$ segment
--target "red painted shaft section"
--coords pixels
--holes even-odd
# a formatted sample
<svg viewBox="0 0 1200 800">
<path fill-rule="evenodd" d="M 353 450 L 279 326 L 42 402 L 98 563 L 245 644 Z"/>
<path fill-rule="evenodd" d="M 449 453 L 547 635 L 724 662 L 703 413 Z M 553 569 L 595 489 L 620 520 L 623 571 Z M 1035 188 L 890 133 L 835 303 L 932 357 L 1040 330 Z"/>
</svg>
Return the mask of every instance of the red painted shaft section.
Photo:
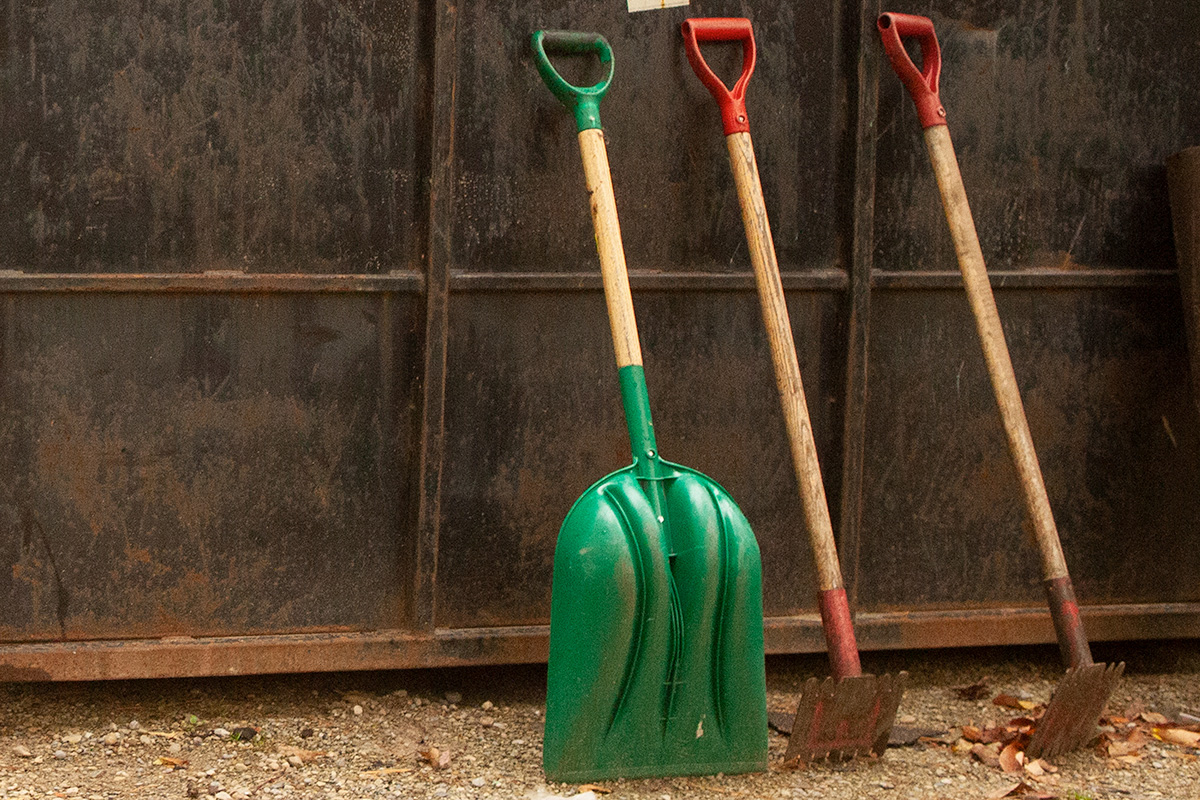
<svg viewBox="0 0 1200 800">
<path fill-rule="evenodd" d="M 821 618 L 834 678 L 839 680 L 843 678 L 860 676 L 862 671 L 846 592 L 844 588 L 820 590 L 818 597 Z"/>
<path fill-rule="evenodd" d="M 1051 615 L 1054 625 L 1062 658 L 1069 668 L 1076 668 L 1093 664 L 1090 648 L 1084 631 L 1070 576 L 1048 579 L 1044 583 Z"/>
</svg>

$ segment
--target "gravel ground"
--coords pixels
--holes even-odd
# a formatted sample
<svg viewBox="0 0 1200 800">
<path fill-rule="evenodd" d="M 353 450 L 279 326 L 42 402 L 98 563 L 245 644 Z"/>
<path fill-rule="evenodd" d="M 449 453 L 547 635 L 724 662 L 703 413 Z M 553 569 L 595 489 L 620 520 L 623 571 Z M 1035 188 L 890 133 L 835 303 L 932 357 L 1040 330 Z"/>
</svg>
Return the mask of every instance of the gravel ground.
<svg viewBox="0 0 1200 800">
<path fill-rule="evenodd" d="M 540 766 L 545 667 L 509 667 L 105 683 L 0 685 L 0 797 L 197 798 L 549 798 L 591 792 L 576 785 L 546 784 Z M 765 774 L 609 782 L 594 790 L 608 798 L 798 798 L 928 800 L 998 797 L 1018 779 L 972 759 L 958 739 L 961 725 L 1000 725 L 1018 713 L 988 702 L 959 700 L 952 688 L 986 679 L 992 691 L 1045 702 L 1058 678 L 1057 651 L 1039 647 L 866 655 L 863 667 L 878 672 L 907 668 L 913 676 L 899 713 L 901 724 L 944 732 L 912 746 L 894 747 L 880 761 L 792 770 L 780 767 L 787 738 L 771 732 L 771 770 Z M 1194 750 L 1151 740 L 1125 764 L 1088 749 L 1051 760 L 1058 772 L 1024 780 L 1040 795 L 1075 800 L 1158 798 L 1200 800 L 1200 763 Z M 1097 660 L 1125 659 L 1128 669 L 1109 706 L 1116 713 L 1133 705 L 1172 716 L 1182 711 L 1200 715 L 1200 641 L 1110 645 L 1097 648 Z M 771 658 L 768 663 L 769 706 L 788 711 L 803 679 L 828 672 L 822 656 Z"/>
</svg>

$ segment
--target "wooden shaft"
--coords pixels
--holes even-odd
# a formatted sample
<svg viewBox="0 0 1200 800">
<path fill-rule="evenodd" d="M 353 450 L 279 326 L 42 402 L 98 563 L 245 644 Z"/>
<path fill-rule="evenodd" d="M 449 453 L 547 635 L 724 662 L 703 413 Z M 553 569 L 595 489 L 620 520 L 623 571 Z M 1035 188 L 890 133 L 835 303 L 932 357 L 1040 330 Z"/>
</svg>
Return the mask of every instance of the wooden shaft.
<svg viewBox="0 0 1200 800">
<path fill-rule="evenodd" d="M 1067 577 L 1068 573 L 1059 538 L 1040 469 L 973 220 L 947 126 L 936 125 L 925 129 L 924 134 L 927 149 L 935 174 L 960 267 L 973 313 L 1011 452 L 1022 487 L 1027 512 L 1032 521 L 1041 555 L 1043 578 L 1047 580 Z"/>
<path fill-rule="evenodd" d="M 605 295 L 618 368 L 643 364 L 612 184 L 602 129 L 585 129 L 578 134 L 596 241 L 601 267 Z"/>
<path fill-rule="evenodd" d="M 764 319 L 770 345 L 785 423 L 818 575 L 819 588 L 824 591 L 843 588 L 843 581 L 791 329 L 751 139 L 749 132 L 736 132 L 726 137 Z"/>
</svg>

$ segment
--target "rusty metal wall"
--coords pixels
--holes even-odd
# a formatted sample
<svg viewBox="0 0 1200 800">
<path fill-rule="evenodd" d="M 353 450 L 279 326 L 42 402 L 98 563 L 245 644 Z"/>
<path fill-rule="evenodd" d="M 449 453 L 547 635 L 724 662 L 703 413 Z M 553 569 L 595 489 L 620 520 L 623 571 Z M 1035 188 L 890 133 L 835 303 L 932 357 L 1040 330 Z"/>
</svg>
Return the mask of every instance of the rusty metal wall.
<svg viewBox="0 0 1200 800">
<path fill-rule="evenodd" d="M 572 122 L 535 77 L 526 41 L 537 26 L 601 30 L 613 44 L 618 72 L 602 108 L 662 452 L 721 480 L 746 512 L 762 544 L 768 648 L 777 653 L 822 650 L 812 569 L 716 108 L 683 58 L 677 24 L 688 15 L 750 15 L 760 54 L 747 101 L 822 464 L 865 648 L 1052 641 L 1015 483 L 913 110 L 876 46 L 877 2 L 693 2 L 690 8 L 629 14 L 620 0 L 600 4 L 287 0 L 268 3 L 9 1 L 0 22 L 0 462 L 0 680 L 77 679 L 534 661 L 545 658 L 552 554 L 558 525 L 575 496 L 629 459 Z M 1200 9 L 1188 0 L 1061 4 L 1044 0 L 938 0 L 914 11 L 934 17 L 945 58 L 942 93 L 1070 563 L 1094 639 L 1199 634 L 1200 421 L 1191 402 L 1162 160 L 1200 135 L 1200 90 L 1184 67 L 1200 58 Z M 710 60 L 727 76 L 739 68 L 736 50 L 712 48 Z"/>
</svg>

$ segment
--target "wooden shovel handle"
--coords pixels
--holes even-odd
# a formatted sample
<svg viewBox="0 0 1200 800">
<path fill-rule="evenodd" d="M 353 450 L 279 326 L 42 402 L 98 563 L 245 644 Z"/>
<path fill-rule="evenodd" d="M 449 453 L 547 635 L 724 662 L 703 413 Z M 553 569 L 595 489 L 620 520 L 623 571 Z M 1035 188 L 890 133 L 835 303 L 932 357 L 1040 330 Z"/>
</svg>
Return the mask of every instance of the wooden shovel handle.
<svg viewBox="0 0 1200 800">
<path fill-rule="evenodd" d="M 1042 559 L 1043 579 L 1048 580 L 1067 577 L 1068 573 L 1060 542 L 1031 435 L 979 242 L 947 126 L 939 125 L 924 128 L 924 139 L 939 188 L 958 261 L 974 316 L 1009 446 L 1019 477 L 1028 514 L 1033 524 Z"/>
<path fill-rule="evenodd" d="M 603 133 L 599 128 L 581 130 L 578 135 L 595 236 L 618 369 L 630 366 L 642 366 L 642 359 L 635 316 Z"/>
<path fill-rule="evenodd" d="M 749 249 L 774 365 L 784 418 L 818 577 L 820 609 L 833 670 L 836 678 L 861 675 L 861 668 L 809 415 L 785 299 L 751 139 L 749 132 L 734 132 L 725 137 L 738 193 Z"/>
</svg>

